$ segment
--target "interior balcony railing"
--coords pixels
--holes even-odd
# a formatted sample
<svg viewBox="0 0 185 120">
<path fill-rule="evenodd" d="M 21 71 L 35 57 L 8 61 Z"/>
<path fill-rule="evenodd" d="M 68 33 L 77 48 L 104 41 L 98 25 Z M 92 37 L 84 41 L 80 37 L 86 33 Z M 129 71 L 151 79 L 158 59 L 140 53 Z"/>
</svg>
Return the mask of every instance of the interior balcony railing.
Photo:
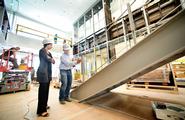
<svg viewBox="0 0 185 120">
<path fill-rule="evenodd" d="M 184 9 L 182 6 L 185 2 L 182 2 L 176 6 L 172 9 L 168 10 L 169 11 L 164 13 L 166 14 L 164 15 L 159 19 L 156 22 L 156 20 L 150 24 L 135 30 L 132 32 L 126 34 L 122 34 L 122 35 L 116 38 L 109 40 L 107 40 L 103 42 L 100 44 L 95 43 L 94 39 L 93 41 L 92 39 L 93 45 L 93 46 L 89 48 L 87 48 L 86 43 L 87 45 L 86 40 L 88 39 L 85 39 L 76 44 L 79 48 L 79 43 L 80 45 L 83 41 L 85 44 L 85 49 L 81 51 L 78 49 L 77 56 L 81 56 L 85 55 L 89 53 L 93 53 L 94 55 L 92 56 L 96 56 L 96 51 L 104 48 L 108 50 L 113 46 L 117 45 L 121 43 L 122 43 L 121 48 L 113 55 L 108 59 L 98 67 L 95 67 L 94 70 L 88 71 L 92 74 L 85 79 L 84 76 L 87 72 L 82 71 L 83 78 L 82 78 L 84 82 L 101 70 L 106 66 L 110 64 L 120 56 L 136 45 L 147 36 L 150 34 L 162 25 L 171 19 L 173 15 L 174 15 Z M 105 27 L 94 33 L 91 35 L 95 34 L 94 35 L 101 31 L 106 32 L 112 30 L 112 28 L 118 23 L 119 25 L 120 20 L 124 20 L 125 18 L 121 16 L 127 11 L 124 11 L 117 20 L 114 21 Z M 175 0 L 170 0 L 169 3 L 165 3 L 163 6 L 163 7 L 168 5 L 166 4 L 169 4 Z M 148 4 L 149 3 L 147 3 L 140 7 L 144 9 Z M 93 57 L 94 60 L 91 61 L 96 61 L 96 57 Z M 81 61 L 84 62 L 81 64 L 85 63 L 85 61 Z M 151 17 L 149 16 L 147 19 L 148 19 Z M 154 12 L 154 10 L 151 11 Z M 90 34 L 89 38 L 91 36 Z M 119 30 L 118 28 L 117 31 Z M 134 40 L 135 38 L 135 42 Z M 95 63 L 94 65 L 96 65 Z M 83 67 L 82 69 L 84 69 Z"/>
<path fill-rule="evenodd" d="M 25 33 L 23 34 L 34 36 L 42 39 L 47 38 L 52 38 L 53 40 L 57 40 L 59 43 L 59 41 L 62 42 L 65 40 L 69 45 L 72 45 L 72 40 L 61 37 L 57 35 L 54 35 L 49 33 L 43 32 L 39 30 L 34 29 L 29 27 L 27 27 L 23 25 L 17 24 L 16 30 L 16 34 L 21 33 Z"/>
</svg>

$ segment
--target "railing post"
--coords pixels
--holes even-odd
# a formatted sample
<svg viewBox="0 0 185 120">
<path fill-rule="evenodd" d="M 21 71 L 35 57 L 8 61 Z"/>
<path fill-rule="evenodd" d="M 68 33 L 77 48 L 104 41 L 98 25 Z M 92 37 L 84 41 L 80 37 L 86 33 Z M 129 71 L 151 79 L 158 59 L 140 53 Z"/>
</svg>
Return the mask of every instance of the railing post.
<svg viewBox="0 0 185 120">
<path fill-rule="evenodd" d="M 19 25 L 18 23 L 16 26 L 16 33 L 17 35 Z"/>
<path fill-rule="evenodd" d="M 124 40 L 128 51 L 128 47 L 126 34 L 126 28 L 124 18 L 122 18 L 122 24 L 124 36 Z"/>
<path fill-rule="evenodd" d="M 127 7 L 129 20 L 130 24 L 131 32 L 133 37 L 134 45 L 136 44 L 136 40 L 135 27 L 133 16 L 131 9 L 131 7 L 129 3 L 127 3 Z"/>
<path fill-rule="evenodd" d="M 84 83 L 85 79 L 85 63 L 84 65 L 85 61 L 83 54 L 81 58 L 82 60 L 81 65 L 82 77 L 83 77 L 82 80 Z"/>
<path fill-rule="evenodd" d="M 93 53 L 95 54 L 93 55 L 94 57 L 93 56 L 94 60 L 95 71 L 94 71 L 96 74 L 97 70 L 96 57 L 96 41 L 95 34 L 93 34 L 93 40 L 94 50 L 93 48 L 94 52 Z M 93 72 L 93 74 L 94 74 L 94 73 Z"/>
<path fill-rule="evenodd" d="M 94 53 L 93 51 L 94 55 L 93 54 L 94 57 L 93 58 L 95 70 L 94 72 L 96 73 L 97 68 L 96 59 L 96 40 L 94 32 L 95 34 L 95 27 L 94 16 L 94 12 L 92 8 L 91 12 L 92 11 L 91 13 L 92 15 L 93 29 L 93 42 L 94 50 L 93 48 Z M 93 72 L 93 74 L 94 74 L 94 73 Z"/>
<path fill-rule="evenodd" d="M 148 19 L 145 8 L 145 6 L 143 6 L 142 9 L 144 17 L 146 27 L 148 35 L 149 33 L 150 35 L 150 29 Z"/>
<path fill-rule="evenodd" d="M 84 48 L 85 46 L 84 50 L 84 54 L 85 60 L 84 58 L 85 69 L 83 70 L 85 70 L 84 74 L 87 74 L 87 48 L 88 50 L 87 45 L 87 39 L 85 39 L 85 44 Z"/>
</svg>

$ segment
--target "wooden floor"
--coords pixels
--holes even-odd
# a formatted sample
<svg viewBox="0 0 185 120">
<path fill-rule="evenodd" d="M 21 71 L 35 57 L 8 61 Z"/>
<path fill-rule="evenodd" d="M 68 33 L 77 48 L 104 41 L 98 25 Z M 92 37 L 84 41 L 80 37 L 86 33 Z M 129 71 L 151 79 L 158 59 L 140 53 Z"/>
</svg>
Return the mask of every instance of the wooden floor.
<svg viewBox="0 0 185 120">
<path fill-rule="evenodd" d="M 50 90 L 49 100 L 49 104 L 51 107 L 51 109 L 47 111 L 50 113 L 50 116 L 47 118 L 38 117 L 36 114 L 37 102 L 37 94 L 38 86 L 33 85 L 31 91 L 25 91 L 0 95 L 0 120 L 24 120 L 24 118 L 28 120 L 133 120 L 146 119 L 151 120 L 155 119 L 153 114 L 152 113 L 151 105 L 149 100 L 146 100 L 138 98 L 131 97 L 119 94 L 111 93 L 108 94 L 95 100 L 91 100 L 90 103 L 91 104 L 79 103 L 75 101 L 68 103 L 64 105 L 61 105 L 58 100 L 59 89 L 58 89 L 51 87 Z M 29 111 L 28 113 L 28 109 L 29 107 Z"/>
<path fill-rule="evenodd" d="M 115 111 L 115 110 L 119 112 L 125 114 L 129 114 L 127 115 L 132 116 L 139 119 L 154 120 L 155 120 L 155 116 L 152 109 L 151 105 L 151 101 L 150 100 L 142 99 L 137 97 L 129 96 L 117 93 L 113 93 L 111 92 L 107 94 L 100 97 L 96 98 L 93 100 L 88 101 L 88 103 L 101 107 Z"/>
<path fill-rule="evenodd" d="M 119 87 L 111 91 L 111 92 L 118 93 L 123 94 L 121 95 L 126 95 L 136 97 L 143 99 L 151 100 L 152 101 L 156 101 L 167 102 L 177 104 L 184 106 L 185 106 L 185 88 L 180 88 L 179 86 L 178 91 L 174 92 L 173 90 L 168 90 L 152 89 L 154 90 L 150 89 L 142 89 L 144 88 L 136 89 L 130 89 L 128 90 L 126 86 L 127 85 L 123 85 Z"/>
</svg>

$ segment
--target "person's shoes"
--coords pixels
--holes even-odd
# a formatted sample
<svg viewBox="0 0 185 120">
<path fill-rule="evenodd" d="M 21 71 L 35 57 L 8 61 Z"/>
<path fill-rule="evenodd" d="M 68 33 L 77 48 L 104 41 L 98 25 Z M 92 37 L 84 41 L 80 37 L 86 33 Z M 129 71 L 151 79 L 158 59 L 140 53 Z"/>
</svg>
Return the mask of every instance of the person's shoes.
<svg viewBox="0 0 185 120">
<path fill-rule="evenodd" d="M 50 109 L 50 106 L 47 106 L 46 109 Z"/>
<path fill-rule="evenodd" d="M 66 104 L 64 100 L 60 100 L 60 104 Z"/>
<path fill-rule="evenodd" d="M 66 98 L 65 101 L 69 102 L 73 102 L 72 101 L 70 98 Z"/>
<path fill-rule="evenodd" d="M 39 116 L 44 117 L 48 117 L 49 115 L 49 113 L 48 112 L 44 112 L 40 114 L 39 115 Z"/>
</svg>

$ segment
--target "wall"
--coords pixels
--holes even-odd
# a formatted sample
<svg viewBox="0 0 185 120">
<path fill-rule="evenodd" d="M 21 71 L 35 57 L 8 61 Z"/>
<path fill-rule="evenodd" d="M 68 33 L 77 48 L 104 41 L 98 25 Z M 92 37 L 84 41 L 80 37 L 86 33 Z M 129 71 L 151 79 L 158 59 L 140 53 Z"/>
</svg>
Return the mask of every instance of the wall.
<svg viewBox="0 0 185 120">
<path fill-rule="evenodd" d="M 183 2 L 182 7 L 185 8 L 185 0 L 181 0 L 181 2 L 182 4 Z"/>
<path fill-rule="evenodd" d="M 111 9 L 112 17 L 115 17 L 116 20 L 119 16 L 120 18 L 120 16 L 127 8 L 127 3 L 131 3 L 129 4 L 133 3 L 134 0 L 113 0 L 111 4 Z M 148 0 L 136 0 L 132 6 L 131 7 L 132 11 L 133 11 L 138 8 L 142 6 L 143 4 L 144 6 L 144 3 Z M 128 14 L 126 11 L 124 15 Z"/>
<path fill-rule="evenodd" d="M 37 70 L 39 63 L 38 53 L 40 49 L 41 49 L 43 45 L 42 46 L 42 41 L 40 40 L 29 38 L 22 36 L 11 33 L 9 33 L 7 37 L 6 44 L 6 45 L 11 46 L 19 46 L 21 49 L 21 51 L 33 52 L 34 53 L 33 64 L 34 67 L 36 71 Z M 61 51 L 61 47 L 63 46 L 54 45 L 53 48 L 53 50 L 51 52 L 53 56 L 56 61 L 56 63 L 57 64 L 53 65 L 53 77 L 58 77 L 59 73 L 59 69 L 58 67 L 60 62 L 59 59 Z M 19 62 L 21 58 L 20 59 L 18 55 L 18 64 Z M 59 52 L 60 50 L 60 53 L 57 53 L 55 52 Z"/>
<path fill-rule="evenodd" d="M 8 33 L 7 39 L 6 42 L 8 45 L 16 46 L 14 45 L 21 47 L 25 47 L 29 49 L 33 49 L 37 50 L 41 48 L 42 46 L 42 41 L 40 40 L 38 40 L 22 36 L 17 35 L 12 33 Z"/>
<path fill-rule="evenodd" d="M 1 45 L 4 44 L 5 41 L 4 36 L 2 32 L 0 32 L 0 43 Z"/>
</svg>

